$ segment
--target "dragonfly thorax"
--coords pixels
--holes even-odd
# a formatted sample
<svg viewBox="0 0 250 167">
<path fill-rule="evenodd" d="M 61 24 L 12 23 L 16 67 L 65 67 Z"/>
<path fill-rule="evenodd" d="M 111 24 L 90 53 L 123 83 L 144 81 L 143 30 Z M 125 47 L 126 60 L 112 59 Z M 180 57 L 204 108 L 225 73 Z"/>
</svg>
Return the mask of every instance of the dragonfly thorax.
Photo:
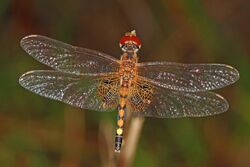
<svg viewBox="0 0 250 167">
<path fill-rule="evenodd" d="M 130 84 L 137 74 L 136 66 L 137 60 L 137 56 L 134 52 L 134 54 L 129 56 L 129 54 L 128 53 L 124 53 L 121 57 L 121 61 L 119 73 L 120 73 L 121 80 L 121 84 L 125 81 L 129 83 L 128 86 L 130 86 Z"/>
</svg>

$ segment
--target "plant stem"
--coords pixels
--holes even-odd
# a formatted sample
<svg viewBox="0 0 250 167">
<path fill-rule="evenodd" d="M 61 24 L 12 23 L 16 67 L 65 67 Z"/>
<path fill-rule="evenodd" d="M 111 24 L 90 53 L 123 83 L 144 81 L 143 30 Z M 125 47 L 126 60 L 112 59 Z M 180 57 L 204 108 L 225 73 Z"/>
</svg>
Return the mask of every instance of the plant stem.
<svg viewBox="0 0 250 167">
<path fill-rule="evenodd" d="M 137 117 L 133 117 L 131 120 L 130 126 L 127 135 L 126 146 L 125 144 L 124 149 L 121 153 L 121 156 L 119 162 L 119 166 L 126 167 L 130 167 L 133 162 L 134 159 L 137 146 L 141 131 L 143 126 L 144 120 L 144 118 Z"/>
</svg>

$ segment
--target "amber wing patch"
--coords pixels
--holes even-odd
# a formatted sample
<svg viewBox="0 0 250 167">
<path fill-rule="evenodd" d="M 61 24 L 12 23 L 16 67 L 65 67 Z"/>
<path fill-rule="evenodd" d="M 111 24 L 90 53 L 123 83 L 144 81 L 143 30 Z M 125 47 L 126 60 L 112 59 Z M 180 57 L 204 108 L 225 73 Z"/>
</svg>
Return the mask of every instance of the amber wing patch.
<svg viewBox="0 0 250 167">
<path fill-rule="evenodd" d="M 130 112 L 141 112 L 145 111 L 145 110 L 151 103 L 153 98 L 154 88 L 151 84 L 141 78 L 135 81 L 130 89 L 129 94 L 129 105 L 132 111 Z"/>
<path fill-rule="evenodd" d="M 109 76 L 105 77 L 101 78 L 103 79 L 99 79 L 99 85 L 97 91 L 97 96 L 101 99 L 103 103 L 103 107 L 106 108 L 117 107 L 119 98 L 119 79 L 118 77 L 114 77 Z"/>
</svg>

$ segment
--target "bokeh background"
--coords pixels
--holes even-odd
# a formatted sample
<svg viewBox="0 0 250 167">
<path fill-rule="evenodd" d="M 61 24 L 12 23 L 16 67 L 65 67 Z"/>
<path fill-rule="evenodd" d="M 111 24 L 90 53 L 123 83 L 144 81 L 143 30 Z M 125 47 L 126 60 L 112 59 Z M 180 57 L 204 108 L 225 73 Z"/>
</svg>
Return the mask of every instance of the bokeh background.
<svg viewBox="0 0 250 167">
<path fill-rule="evenodd" d="M 226 97 L 230 104 L 230 108 L 228 112 L 217 116 L 204 118 L 166 119 L 147 118 L 145 121 L 139 141 L 132 166 L 139 167 L 155 167 L 159 166 L 180 167 L 250 167 L 250 50 L 250 1 L 246 0 L 143 0 L 22 0 L 0 0 L 0 6 L 0 162 L 0 167 L 51 167 L 56 166 L 85 167 L 105 166 L 106 162 L 102 147 L 105 135 L 109 133 L 115 125 L 116 113 L 100 113 L 92 111 L 86 111 L 71 107 L 64 104 L 41 97 L 25 90 L 18 83 L 18 78 L 24 72 L 35 69 L 50 69 L 48 67 L 39 63 L 25 53 L 19 46 L 20 39 L 26 35 L 33 34 L 41 34 L 75 45 L 102 51 L 119 59 L 121 51 L 117 44 L 121 36 L 126 32 L 135 29 L 144 43 L 140 52 L 140 61 L 172 61 L 186 63 L 220 63 L 229 64 L 237 68 L 241 75 L 240 80 L 235 84 L 216 91 Z M 110 136 L 106 135 L 107 140 L 113 141 L 115 131 L 111 131 Z"/>
</svg>

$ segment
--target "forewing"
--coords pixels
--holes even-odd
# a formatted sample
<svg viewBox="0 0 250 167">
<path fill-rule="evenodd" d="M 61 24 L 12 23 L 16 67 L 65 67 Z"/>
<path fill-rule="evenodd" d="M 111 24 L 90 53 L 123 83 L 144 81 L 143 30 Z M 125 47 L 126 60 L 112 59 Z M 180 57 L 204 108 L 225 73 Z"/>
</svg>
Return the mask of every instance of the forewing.
<svg viewBox="0 0 250 167">
<path fill-rule="evenodd" d="M 211 92 L 188 92 L 176 91 L 157 86 L 152 85 L 142 78 L 139 78 L 133 89 L 137 89 L 136 93 L 131 93 L 129 100 L 129 106 L 134 115 L 141 116 L 149 117 L 168 118 L 191 117 L 203 117 L 222 113 L 226 111 L 229 106 L 226 100 L 221 96 L 215 93 Z M 147 92 L 152 94 L 146 96 L 150 98 L 146 98 L 142 95 Z M 145 85 L 149 85 L 141 90 L 141 86 L 137 85 Z"/>
<path fill-rule="evenodd" d="M 64 73 L 57 71 L 48 71 L 42 70 L 40 71 L 31 71 L 26 73 L 20 77 L 19 82 L 23 87 L 33 92 L 42 96 L 63 102 L 69 104 L 73 106 L 78 107 L 85 109 L 100 111 L 111 111 L 117 107 L 118 103 L 118 98 L 119 96 L 117 92 L 117 88 L 112 89 L 104 94 L 99 93 L 100 84 L 102 84 L 103 77 L 90 76 L 86 75 L 76 75 Z M 114 76 L 110 75 L 109 76 L 105 76 L 105 78 L 111 78 Z M 105 101 L 110 105 L 105 105 L 104 99 L 109 99 Z M 112 103 L 110 99 L 113 99 Z"/>
<path fill-rule="evenodd" d="M 108 73 L 113 72 L 118 70 L 119 66 L 119 61 L 116 59 L 106 54 L 93 50 L 73 46 L 44 36 L 36 35 L 31 35 L 23 38 L 20 43 L 23 49 L 30 55 L 40 62 L 49 66 L 57 70 L 64 72 L 78 74 L 86 74 L 97 75 L 100 73 Z"/>
<path fill-rule="evenodd" d="M 230 66 L 222 64 L 186 64 L 163 62 L 150 62 L 146 63 L 138 63 L 138 75 L 142 76 L 146 78 L 156 85 L 173 90 L 191 92 L 195 92 L 211 90 L 217 89 L 231 84 L 238 80 L 239 76 L 238 71 L 234 68 Z"/>
</svg>

